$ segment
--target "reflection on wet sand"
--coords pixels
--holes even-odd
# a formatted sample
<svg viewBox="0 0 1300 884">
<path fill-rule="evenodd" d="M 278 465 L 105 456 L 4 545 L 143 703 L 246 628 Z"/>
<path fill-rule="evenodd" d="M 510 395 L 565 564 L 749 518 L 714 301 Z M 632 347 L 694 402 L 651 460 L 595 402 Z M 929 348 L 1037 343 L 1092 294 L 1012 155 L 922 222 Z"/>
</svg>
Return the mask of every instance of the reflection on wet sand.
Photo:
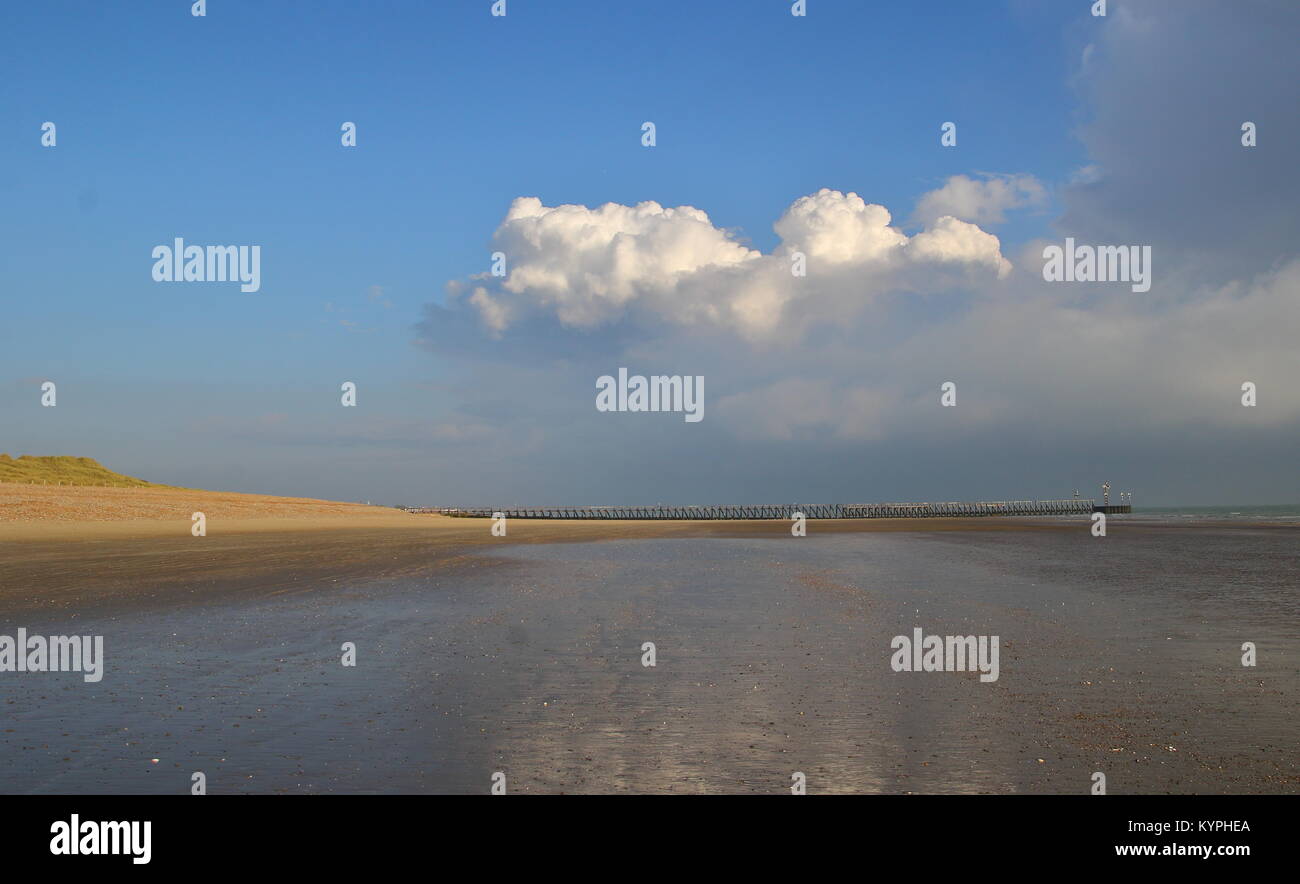
<svg viewBox="0 0 1300 884">
<path fill-rule="evenodd" d="M 510 793 L 636 792 L 788 794 L 795 772 L 806 774 L 808 793 L 1087 792 L 1094 771 L 1106 771 L 1111 792 L 1296 792 L 1297 600 L 1284 571 L 1295 550 L 1293 530 L 1116 531 L 1102 549 L 1082 530 L 814 533 L 806 538 L 718 537 L 496 546 L 371 580 L 348 574 L 269 591 L 85 606 L 72 618 L 59 606 L 22 613 L 29 630 L 105 635 L 106 677 L 94 686 L 47 673 L 7 679 L 0 789 L 7 791 L 173 792 L 187 790 L 192 771 L 205 771 L 210 792 L 488 792 L 493 772 L 504 772 Z M 894 672 L 889 641 L 918 627 L 941 634 L 1001 636 L 1000 676 L 988 684 L 975 672 Z M 1246 638 L 1266 649 L 1256 669 L 1242 669 L 1237 648 Z M 357 667 L 340 666 L 339 647 L 356 643 Z M 641 665 L 646 642 L 655 645 L 655 666 Z"/>
</svg>

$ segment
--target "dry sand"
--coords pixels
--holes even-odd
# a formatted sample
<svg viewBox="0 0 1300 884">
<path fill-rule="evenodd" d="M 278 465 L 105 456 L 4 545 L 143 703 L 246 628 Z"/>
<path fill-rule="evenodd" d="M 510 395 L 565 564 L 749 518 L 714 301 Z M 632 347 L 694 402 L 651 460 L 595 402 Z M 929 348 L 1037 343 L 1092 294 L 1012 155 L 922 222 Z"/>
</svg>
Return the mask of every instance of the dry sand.
<svg viewBox="0 0 1300 884">
<path fill-rule="evenodd" d="M 129 487 L 64 486 L 0 483 L 0 523 L 54 523 L 189 520 L 193 512 L 202 510 L 209 518 L 240 519 L 364 518 L 394 513 L 391 509 L 360 504 L 310 499 L 184 489 L 165 486 Z"/>
</svg>

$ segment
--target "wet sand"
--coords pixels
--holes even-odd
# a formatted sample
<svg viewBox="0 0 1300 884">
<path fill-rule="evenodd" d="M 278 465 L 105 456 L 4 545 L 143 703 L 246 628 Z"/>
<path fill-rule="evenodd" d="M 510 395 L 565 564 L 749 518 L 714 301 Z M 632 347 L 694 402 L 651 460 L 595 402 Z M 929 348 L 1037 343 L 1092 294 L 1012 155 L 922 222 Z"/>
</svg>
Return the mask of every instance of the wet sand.
<svg viewBox="0 0 1300 884">
<path fill-rule="evenodd" d="M 77 608 L 86 605 L 166 605 L 233 597 L 255 597 L 342 579 L 375 579 L 408 575 L 463 561 L 466 553 L 494 545 L 703 537 L 790 537 L 789 521 L 625 521 L 509 520 L 506 538 L 491 535 L 491 520 L 447 517 L 360 506 L 327 516 L 311 513 L 273 518 L 226 518 L 209 513 L 205 537 L 192 537 L 188 507 L 182 504 L 183 517 L 69 522 L 52 520 L 0 522 L 0 613 L 10 616 L 33 610 Z M 838 520 L 813 523 L 818 534 L 917 531 L 935 532 L 1044 531 L 1074 530 L 1061 521 L 991 518 L 983 519 L 938 519 Z"/>
<path fill-rule="evenodd" d="M 105 635 L 105 680 L 88 685 L 76 673 L 3 673 L 0 792 L 186 792 L 195 769 L 207 773 L 210 792 L 487 792 L 492 772 L 506 772 L 510 792 L 787 792 L 793 771 L 807 773 L 810 792 L 1088 792 L 1093 771 L 1106 771 L 1112 793 L 1300 792 L 1296 730 L 1300 698 L 1300 633 L 1295 526 L 1176 526 L 1112 521 L 1110 537 L 1091 538 L 1087 520 L 968 519 L 810 522 L 808 538 L 792 538 L 786 522 L 511 522 L 506 539 L 491 536 L 489 521 L 379 511 L 354 517 L 210 518 L 207 538 L 190 537 L 188 520 L 0 524 L 0 633 Z M 1001 677 L 985 685 L 972 673 L 894 673 L 888 668 L 889 638 L 917 626 L 933 632 L 1002 635 Z M 1239 645 L 1258 642 L 1260 666 L 1241 667 Z M 343 641 L 357 643 L 358 666 L 339 665 Z M 644 641 L 658 645 L 657 666 L 640 665 Z"/>
</svg>

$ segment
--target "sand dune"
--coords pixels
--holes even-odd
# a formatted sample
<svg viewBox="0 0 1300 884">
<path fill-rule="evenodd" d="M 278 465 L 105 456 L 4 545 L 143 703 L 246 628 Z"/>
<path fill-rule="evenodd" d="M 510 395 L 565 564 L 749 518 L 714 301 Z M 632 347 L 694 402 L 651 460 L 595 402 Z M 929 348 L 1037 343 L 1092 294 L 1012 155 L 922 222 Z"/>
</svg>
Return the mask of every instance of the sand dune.
<svg viewBox="0 0 1300 884">
<path fill-rule="evenodd" d="M 0 522 L 113 522 L 131 520 L 189 520 L 193 512 L 202 511 L 208 518 L 235 519 L 271 518 L 276 519 L 362 518 L 394 515 L 394 509 L 333 501 L 174 488 L 163 486 L 109 487 L 0 483 Z"/>
</svg>

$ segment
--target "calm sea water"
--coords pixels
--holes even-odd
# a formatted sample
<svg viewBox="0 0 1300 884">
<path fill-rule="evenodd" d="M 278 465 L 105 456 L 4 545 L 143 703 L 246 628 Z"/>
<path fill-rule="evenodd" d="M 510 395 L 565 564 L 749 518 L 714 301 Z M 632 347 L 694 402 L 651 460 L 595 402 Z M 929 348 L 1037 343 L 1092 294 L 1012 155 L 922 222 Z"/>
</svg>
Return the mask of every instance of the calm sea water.
<svg viewBox="0 0 1300 884">
<path fill-rule="evenodd" d="M 1195 506 L 1167 507 L 1154 507 L 1136 506 L 1131 518 L 1151 520 L 1165 520 L 1186 522 L 1205 521 L 1247 521 L 1300 523 L 1300 504 L 1282 504 L 1277 505 Z"/>
</svg>

